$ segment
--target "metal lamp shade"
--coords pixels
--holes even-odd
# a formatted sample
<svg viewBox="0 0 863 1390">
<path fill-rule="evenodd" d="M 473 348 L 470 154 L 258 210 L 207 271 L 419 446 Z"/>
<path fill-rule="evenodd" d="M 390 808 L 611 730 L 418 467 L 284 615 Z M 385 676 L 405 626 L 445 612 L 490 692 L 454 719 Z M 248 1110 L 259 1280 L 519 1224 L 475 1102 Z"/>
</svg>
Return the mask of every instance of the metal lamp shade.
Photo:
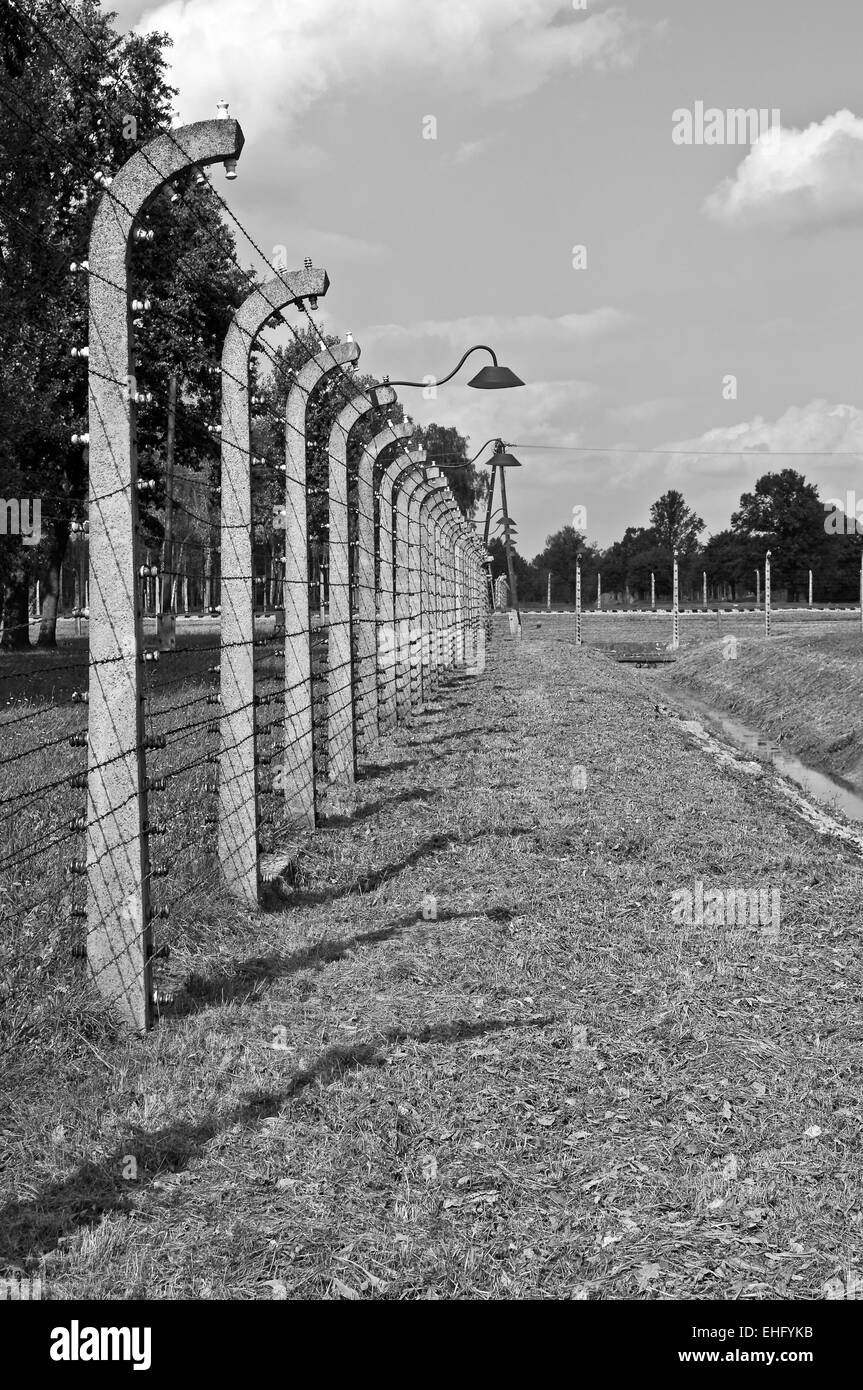
<svg viewBox="0 0 863 1390">
<path fill-rule="evenodd" d="M 481 389 L 505 389 L 523 386 L 524 382 L 519 378 L 507 367 L 496 365 L 486 365 L 467 383 L 470 387 Z"/>
</svg>

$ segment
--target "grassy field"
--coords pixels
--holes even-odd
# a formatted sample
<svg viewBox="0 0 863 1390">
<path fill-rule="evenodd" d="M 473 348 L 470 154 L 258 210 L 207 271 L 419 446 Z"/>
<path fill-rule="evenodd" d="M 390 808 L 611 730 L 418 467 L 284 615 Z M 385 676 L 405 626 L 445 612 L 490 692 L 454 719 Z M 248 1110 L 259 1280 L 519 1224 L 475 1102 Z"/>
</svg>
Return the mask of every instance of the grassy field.
<svg viewBox="0 0 863 1390">
<path fill-rule="evenodd" d="M 693 649 L 681 651 L 678 661 L 661 672 L 669 690 L 692 694 L 754 726 L 813 766 L 856 783 L 863 780 L 863 637 L 856 625 L 852 630 L 816 628 L 779 631 L 768 640 L 761 635 L 742 635 L 737 643 L 735 659 L 725 659 L 723 642 L 706 642 Z"/>
<path fill-rule="evenodd" d="M 817 836 L 744 765 L 719 765 L 656 708 L 656 680 L 528 625 L 519 647 L 496 636 L 484 675 L 447 681 L 434 705 L 378 748 L 360 777 L 357 815 L 320 831 L 302 859 L 290 901 L 256 915 L 207 896 L 177 945 L 191 976 L 186 1006 L 136 1045 L 117 1044 L 100 1017 L 76 1030 L 68 1017 L 3 1056 L 1 1270 L 41 1266 L 46 1297 L 336 1298 L 819 1299 L 853 1290 L 863 1232 L 860 857 L 850 846 Z M 674 923 L 671 894 L 698 881 L 708 887 L 781 888 L 782 926 L 776 941 L 753 931 Z M 437 920 L 421 916 L 424 895 L 436 898 Z"/>
</svg>

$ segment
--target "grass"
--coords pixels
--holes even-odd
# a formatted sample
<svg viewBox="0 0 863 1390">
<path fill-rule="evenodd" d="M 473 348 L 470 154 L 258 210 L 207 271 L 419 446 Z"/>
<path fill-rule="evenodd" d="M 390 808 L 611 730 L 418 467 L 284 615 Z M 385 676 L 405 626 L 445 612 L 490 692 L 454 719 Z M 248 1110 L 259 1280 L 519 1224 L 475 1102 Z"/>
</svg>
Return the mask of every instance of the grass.
<svg viewBox="0 0 863 1390">
<path fill-rule="evenodd" d="M 50 1027 L 5 1062 L 0 1266 L 41 1267 L 48 1298 L 332 1298 L 821 1299 L 830 1280 L 849 1287 L 863 1228 L 860 1163 L 863 1087 L 859 895 L 862 863 L 850 846 L 819 838 L 758 780 L 714 761 L 655 708 L 655 680 L 527 624 L 520 648 L 497 635 L 484 676 L 446 682 L 435 704 L 375 750 L 359 781 L 357 814 L 320 830 L 300 861 L 291 899 L 266 914 L 242 913 L 215 895 L 201 901 L 182 946 L 193 974 L 186 1011 L 166 1015 L 144 1043 L 118 1044 L 106 1031 Z M 780 939 L 672 921 L 672 892 L 700 880 L 708 887 L 782 888 Z M 437 921 L 421 917 L 427 893 L 437 898 Z"/>
<path fill-rule="evenodd" d="M 670 690 L 691 693 L 754 726 L 813 766 L 853 782 L 863 778 L 863 638 L 856 623 L 852 629 L 780 631 L 768 640 L 761 635 L 740 637 L 734 659 L 724 659 L 721 642 L 707 642 L 690 651 L 682 651 L 676 664 L 662 671 Z"/>
</svg>

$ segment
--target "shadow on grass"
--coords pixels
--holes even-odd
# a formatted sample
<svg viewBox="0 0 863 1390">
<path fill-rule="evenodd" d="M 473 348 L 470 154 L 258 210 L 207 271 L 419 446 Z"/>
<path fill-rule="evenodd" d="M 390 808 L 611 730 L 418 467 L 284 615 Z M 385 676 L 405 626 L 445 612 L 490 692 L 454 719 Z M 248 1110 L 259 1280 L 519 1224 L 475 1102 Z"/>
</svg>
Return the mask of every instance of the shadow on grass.
<svg viewBox="0 0 863 1390">
<path fill-rule="evenodd" d="M 209 1114 L 196 1121 L 177 1121 L 153 1132 L 133 1128 L 101 1165 L 86 1161 L 65 1180 L 49 1184 L 30 1199 L 10 1202 L 0 1209 L 0 1264 L 33 1267 L 39 1259 L 77 1231 L 99 1225 L 108 1213 L 132 1210 L 132 1195 L 167 1173 L 178 1173 L 201 1154 L 213 1139 L 239 1125 L 250 1129 L 282 1108 L 313 1082 L 326 1085 L 363 1066 L 383 1066 L 386 1062 L 385 1047 L 403 1043 L 448 1044 L 508 1030 L 545 1027 L 557 1020 L 554 1014 L 515 1020 L 497 1019 L 475 1022 L 458 1019 L 412 1031 L 401 1028 L 388 1029 L 368 1042 L 333 1046 L 321 1053 L 309 1066 L 294 1073 L 281 1089 L 255 1093 L 223 1114 Z M 132 1182 L 121 1177 L 131 1155 L 137 1163 L 137 1178 Z"/>
<path fill-rule="evenodd" d="M 330 829 L 349 826 L 362 822 L 397 805 L 424 799 L 437 799 L 440 795 L 440 789 L 421 787 L 405 791 L 388 798 L 369 803 L 351 814 L 322 815 L 320 819 L 320 828 Z"/>
<path fill-rule="evenodd" d="M 277 952 L 268 955 L 251 957 L 240 962 L 232 974 L 222 977 L 210 977 L 193 973 L 186 984 L 187 1002 L 171 1011 L 171 1016 L 201 1012 L 204 1008 L 259 996 L 274 982 L 303 970 L 319 970 L 327 965 L 344 959 L 353 949 L 392 939 L 408 928 L 418 925 L 432 925 L 415 912 L 401 917 L 379 928 L 338 939 L 326 939 L 283 955 Z M 509 922 L 517 909 L 502 907 L 493 907 L 467 912 L 438 911 L 435 924 L 484 918 L 500 924 Z"/>
<path fill-rule="evenodd" d="M 470 728 L 456 730 L 450 733 L 440 735 L 435 731 L 430 731 L 430 739 L 406 741 L 403 746 L 408 747 L 430 748 L 432 739 L 435 745 L 447 741 L 465 739 L 473 735 L 487 736 L 512 732 L 508 726 L 500 725 L 492 726 L 475 726 Z"/>
</svg>

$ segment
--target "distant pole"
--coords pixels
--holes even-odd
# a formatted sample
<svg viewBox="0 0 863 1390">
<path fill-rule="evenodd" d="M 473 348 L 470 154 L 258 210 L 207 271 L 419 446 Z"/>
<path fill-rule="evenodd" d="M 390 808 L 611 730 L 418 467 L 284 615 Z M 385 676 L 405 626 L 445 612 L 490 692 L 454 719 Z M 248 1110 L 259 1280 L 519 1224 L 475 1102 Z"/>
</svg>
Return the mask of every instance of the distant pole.
<svg viewBox="0 0 863 1390">
<path fill-rule="evenodd" d="M 654 572 L 651 572 L 651 606 L 654 610 L 656 605 L 655 590 L 655 576 Z"/>
<path fill-rule="evenodd" d="M 811 569 L 809 571 L 809 592 L 808 605 L 811 609 L 813 602 L 813 573 Z"/>
<path fill-rule="evenodd" d="M 504 531 L 504 541 L 512 606 L 515 610 L 519 627 L 521 622 L 514 565 L 509 516 L 505 479 L 505 467 L 501 464 L 498 470 L 500 474 L 500 485 L 502 506 L 505 520 Z"/>
<path fill-rule="evenodd" d="M 581 566 L 581 562 L 579 558 L 576 562 L 576 646 L 582 645 L 581 607 L 582 603 Z M 863 565 L 861 565 L 861 595 L 863 595 Z M 863 606 L 860 611 L 863 612 Z"/>
<path fill-rule="evenodd" d="M 551 570 L 548 574 L 547 595 L 547 611 L 551 612 Z"/>
<path fill-rule="evenodd" d="M 765 587 L 764 591 L 765 595 L 765 636 L 770 638 L 771 632 L 771 567 L 770 562 L 771 552 L 767 551 L 765 559 Z"/>
<path fill-rule="evenodd" d="M 601 611 L 602 601 L 601 578 L 601 574 L 597 573 L 597 594 L 596 607 L 597 611 Z"/>
<path fill-rule="evenodd" d="M 707 577 L 706 572 L 703 572 L 703 605 L 706 609 L 708 600 L 707 595 Z"/>
<path fill-rule="evenodd" d="M 673 619 L 672 650 L 679 650 L 679 575 L 677 554 L 675 551 L 673 559 Z"/>
<path fill-rule="evenodd" d="M 759 607 L 761 602 L 760 589 L 760 570 L 756 569 L 756 606 Z"/>
</svg>

